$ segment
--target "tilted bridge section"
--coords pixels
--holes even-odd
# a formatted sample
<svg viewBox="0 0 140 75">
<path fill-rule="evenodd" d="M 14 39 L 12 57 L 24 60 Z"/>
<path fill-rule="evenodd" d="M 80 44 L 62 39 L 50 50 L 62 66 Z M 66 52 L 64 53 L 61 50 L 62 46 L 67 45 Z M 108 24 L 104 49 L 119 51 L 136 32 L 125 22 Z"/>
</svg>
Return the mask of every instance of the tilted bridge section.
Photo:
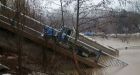
<svg viewBox="0 0 140 75">
<path fill-rule="evenodd" d="M 21 15 L 24 21 L 25 20 L 28 22 L 26 23 L 30 23 L 30 21 L 35 23 L 37 25 L 31 25 L 24 23 L 17 22 L 13 20 L 13 17 L 15 16 L 9 16 L 1 14 L 0 15 L 0 28 L 3 28 L 14 33 L 16 33 L 15 29 L 16 30 L 18 30 L 23 34 L 21 35 L 39 44 L 40 45 L 45 46 L 43 47 L 54 49 L 54 44 L 56 47 L 55 51 L 61 54 L 65 54 L 68 57 L 72 59 L 73 59 L 73 55 L 72 52 L 71 52 L 66 48 L 62 46 L 64 45 L 56 45 L 55 41 L 48 41 L 47 45 L 45 45 L 42 43 L 46 40 L 41 36 L 44 25 L 45 27 L 46 25 L 37 20 L 35 20 L 35 19 L 28 16 L 22 13 L 20 13 L 20 17 Z M 77 42 L 78 42 L 78 45 L 82 46 L 88 50 L 89 51 L 95 52 L 96 54 L 96 51 L 100 51 L 101 49 L 102 55 L 100 57 L 98 62 L 94 61 L 97 59 L 94 57 L 90 57 L 88 58 L 82 57 L 78 55 L 77 56 L 77 60 L 82 63 L 88 66 L 93 67 L 102 66 L 100 67 L 105 67 L 117 65 L 125 66 L 128 65 L 128 64 L 120 60 L 115 57 L 116 53 L 116 51 L 114 51 L 111 49 L 105 47 L 95 42 L 90 40 L 85 36 L 80 34 L 80 36 Z M 21 29 L 17 29 L 17 27 L 15 26 L 11 26 L 11 22 L 13 21 L 23 26 L 23 30 Z M 16 10 L 14 10 L 8 7 L 3 5 L 3 4 L 0 5 L 4 7 L 9 11 L 11 11 L 8 13 L 16 13 Z M 71 36 L 68 37 L 73 41 L 75 39 Z"/>
</svg>

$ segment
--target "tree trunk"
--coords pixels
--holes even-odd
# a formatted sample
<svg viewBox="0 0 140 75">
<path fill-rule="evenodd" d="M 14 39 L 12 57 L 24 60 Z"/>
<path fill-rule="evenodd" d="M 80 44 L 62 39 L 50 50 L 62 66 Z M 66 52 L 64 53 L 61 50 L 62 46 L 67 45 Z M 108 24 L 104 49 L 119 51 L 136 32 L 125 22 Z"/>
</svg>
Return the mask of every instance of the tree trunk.
<svg viewBox="0 0 140 75">
<path fill-rule="evenodd" d="M 62 0 L 60 0 L 61 6 L 61 11 L 62 15 L 61 13 L 62 17 L 61 21 L 62 23 L 62 27 L 64 27 L 64 16 L 63 11 L 64 13 L 63 8 L 63 4 Z"/>
</svg>

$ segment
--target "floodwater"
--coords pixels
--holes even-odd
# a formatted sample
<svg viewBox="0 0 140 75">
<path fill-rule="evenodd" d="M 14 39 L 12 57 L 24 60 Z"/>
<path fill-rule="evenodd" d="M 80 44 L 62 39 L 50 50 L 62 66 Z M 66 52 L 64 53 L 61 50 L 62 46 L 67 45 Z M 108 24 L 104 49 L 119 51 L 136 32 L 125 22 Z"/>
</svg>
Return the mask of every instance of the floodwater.
<svg viewBox="0 0 140 75">
<path fill-rule="evenodd" d="M 118 57 L 119 59 L 127 63 L 128 63 L 128 65 L 122 68 L 117 69 L 114 71 L 108 70 L 108 73 L 104 75 L 140 75 L 140 38 L 136 38 L 136 37 L 131 38 L 127 41 L 123 41 L 117 38 L 115 38 L 109 37 L 108 39 L 97 37 L 92 38 L 97 42 L 102 44 L 106 46 L 110 46 L 119 50 L 120 53 Z M 103 75 L 105 74 L 100 74 Z M 115 66 L 114 67 L 115 69 Z"/>
</svg>

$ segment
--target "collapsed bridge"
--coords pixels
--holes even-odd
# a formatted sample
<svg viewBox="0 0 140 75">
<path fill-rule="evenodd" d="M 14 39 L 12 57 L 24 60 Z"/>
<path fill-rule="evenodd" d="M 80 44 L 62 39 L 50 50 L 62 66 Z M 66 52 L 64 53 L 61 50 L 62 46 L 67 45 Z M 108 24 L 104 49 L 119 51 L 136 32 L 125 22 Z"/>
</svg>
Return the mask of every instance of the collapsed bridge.
<svg viewBox="0 0 140 75">
<path fill-rule="evenodd" d="M 41 36 L 42 32 L 43 29 L 46 25 L 37 20 L 26 15 L 22 13 L 19 13 L 19 15 L 17 15 L 23 19 L 23 21 L 18 21 L 13 19 L 14 15 L 7 15 L 10 14 L 16 14 L 16 10 L 14 10 L 8 7 L 1 4 L 1 6 L 5 7 L 6 9 L 5 11 L 7 12 L 8 10 L 8 14 L 0 14 L 0 28 L 2 28 L 16 34 L 19 34 L 24 37 L 29 39 L 35 43 L 37 43 L 39 45 L 43 46 L 43 47 L 48 49 L 48 48 L 56 51 L 56 52 L 66 56 L 71 59 L 75 58 L 74 57 L 72 51 L 67 47 L 59 43 L 56 43 L 56 41 L 52 39 L 51 40 L 47 39 L 47 43 L 44 44 L 45 41 L 46 43 L 46 39 L 43 39 L 45 38 Z M 85 36 L 81 34 L 78 40 L 76 41 L 78 42 L 77 45 L 78 47 L 81 46 L 86 50 L 95 54 L 95 55 L 96 56 L 88 57 L 83 57 L 79 55 L 76 55 L 77 59 L 77 61 L 88 66 L 93 68 L 98 67 L 106 67 L 116 64 L 123 66 L 124 66 L 128 65 L 124 62 L 116 58 L 115 55 L 117 55 L 117 54 L 116 50 L 111 49 L 103 46 L 94 41 L 90 40 Z M 70 36 L 68 36 L 71 43 L 72 42 L 74 44 L 73 40 L 75 39 L 74 37 Z M 16 25 L 17 24 L 21 26 L 23 27 L 14 26 L 10 25 L 12 24 L 10 23 L 14 21 Z M 0 43 L 1 47 L 9 47 L 7 46 L 2 44 L 2 42 Z M 30 22 L 35 23 L 37 24 L 35 25 L 31 25 Z M 96 55 L 100 51 L 101 51 L 101 55 Z M 98 56 L 99 58 L 95 58 Z M 98 59 L 98 63 L 96 60 Z M 26 23 L 23 22 L 26 21 Z M 59 32 L 56 28 L 55 30 L 57 30 Z"/>
</svg>

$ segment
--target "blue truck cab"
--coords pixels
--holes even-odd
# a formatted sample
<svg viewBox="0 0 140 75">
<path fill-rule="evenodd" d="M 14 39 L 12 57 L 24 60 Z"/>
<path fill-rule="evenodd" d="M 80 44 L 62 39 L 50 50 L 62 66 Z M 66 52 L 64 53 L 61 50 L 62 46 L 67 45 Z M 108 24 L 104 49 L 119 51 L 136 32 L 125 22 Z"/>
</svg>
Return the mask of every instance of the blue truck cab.
<svg viewBox="0 0 140 75">
<path fill-rule="evenodd" d="M 43 31 L 41 35 L 41 36 L 49 38 L 55 37 L 58 41 L 63 42 L 67 42 L 69 38 L 70 34 L 71 36 L 72 30 L 72 29 L 65 27 L 63 27 L 59 30 L 57 30 L 53 28 L 46 25 L 45 27 L 44 25 Z"/>
<path fill-rule="evenodd" d="M 57 31 L 53 28 L 48 26 L 44 26 L 43 31 L 41 36 L 51 38 L 51 37 L 55 37 L 57 33 Z"/>
</svg>

